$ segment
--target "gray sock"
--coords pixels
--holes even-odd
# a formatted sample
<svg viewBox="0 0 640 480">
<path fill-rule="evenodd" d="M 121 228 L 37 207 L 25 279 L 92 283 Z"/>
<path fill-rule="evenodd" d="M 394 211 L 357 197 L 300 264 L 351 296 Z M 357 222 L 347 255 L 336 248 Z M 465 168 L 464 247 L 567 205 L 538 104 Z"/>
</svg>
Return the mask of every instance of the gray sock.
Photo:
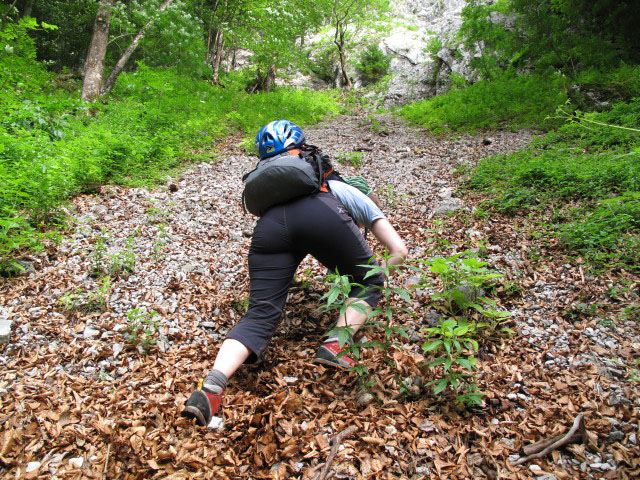
<svg viewBox="0 0 640 480">
<path fill-rule="evenodd" d="M 213 369 L 208 374 L 205 379 L 203 384 L 203 388 L 205 388 L 213 393 L 221 393 L 226 388 L 228 380 L 226 376 L 219 370 Z"/>
</svg>

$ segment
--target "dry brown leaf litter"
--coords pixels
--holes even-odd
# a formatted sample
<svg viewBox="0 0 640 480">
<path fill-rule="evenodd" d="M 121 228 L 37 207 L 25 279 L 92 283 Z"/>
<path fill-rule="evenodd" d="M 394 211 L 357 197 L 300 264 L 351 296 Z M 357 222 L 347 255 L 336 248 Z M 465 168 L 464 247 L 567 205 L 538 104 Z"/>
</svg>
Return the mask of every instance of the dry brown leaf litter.
<svg viewBox="0 0 640 480">
<path fill-rule="evenodd" d="M 629 368 L 640 349 L 636 324 L 619 316 L 626 304 L 636 302 L 638 279 L 620 271 L 612 278 L 590 278 L 579 263 L 568 263 L 553 244 L 540 246 L 527 233 L 530 227 L 524 219 L 497 218 L 481 221 L 463 213 L 444 220 L 443 235 L 459 249 L 484 244 L 494 265 L 522 292 L 498 288 L 501 304 L 514 313 L 517 336 L 486 344 L 481 351 L 479 385 L 487 394 L 486 407 L 462 413 L 445 397 L 435 398 L 424 392 L 407 399 L 400 395 L 396 375 L 373 348 L 365 351 L 365 361 L 373 367 L 374 388 L 363 393 L 355 376 L 310 364 L 330 318 L 317 312 L 324 271 L 313 261 L 306 260 L 297 274 L 302 285 L 292 290 L 282 323 L 261 367 L 244 367 L 233 380 L 224 401 L 223 424 L 219 429 L 197 429 L 178 415 L 184 401 L 213 360 L 219 341 L 240 316 L 248 285 L 245 261 L 253 219 L 239 208 L 240 175 L 256 161 L 232 149 L 216 163 L 200 165 L 155 191 L 106 187 L 99 196 L 78 197 L 71 207 L 78 222 L 72 235 L 59 246 L 32 259 L 36 272 L 1 283 L 0 313 L 15 321 L 11 342 L 0 349 L 0 473 L 7 478 L 315 478 L 330 453 L 329 439 L 353 425 L 357 432 L 343 441 L 332 466 L 337 478 L 537 478 L 633 478 L 640 475 L 637 384 L 630 380 Z M 496 133 L 488 146 L 482 137 L 434 138 L 387 117 L 380 117 L 381 131 L 372 131 L 364 121 L 345 116 L 306 130 L 307 136 L 335 157 L 344 152 L 364 151 L 366 164 L 358 170 L 340 166 L 345 174 L 359 173 L 384 192 L 381 196 L 415 259 L 425 253 L 433 224 L 430 213 L 456 188 L 451 174 L 458 165 L 528 143 L 527 133 Z M 101 285 L 90 273 L 97 242 L 104 243 L 110 256 L 126 250 L 127 237 L 134 238 L 135 272 L 114 278 L 102 312 L 87 302 Z M 509 457 L 542 438 L 566 433 L 578 412 L 585 415 L 589 444 L 574 444 L 523 466 L 512 466 Z M 158 342 L 146 353 L 127 339 L 127 313 L 134 308 L 157 311 L 162 326 Z M 390 353 L 401 377 L 425 383 L 431 379 L 418 349 L 410 343 Z M 417 319 L 399 318 L 417 334 L 426 321 L 425 305 L 416 302 Z M 623 277 L 632 287 L 614 300 L 605 291 Z M 531 248 L 541 249 L 542 262 L 531 261 Z M 69 310 L 61 300 L 72 295 L 78 300 Z M 620 321 L 608 325 L 597 320 L 617 315 Z M 393 282 L 403 285 L 410 275 L 407 271 Z M 594 305 L 586 314 L 581 305 Z M 469 198 L 467 209 L 479 199 Z"/>
</svg>

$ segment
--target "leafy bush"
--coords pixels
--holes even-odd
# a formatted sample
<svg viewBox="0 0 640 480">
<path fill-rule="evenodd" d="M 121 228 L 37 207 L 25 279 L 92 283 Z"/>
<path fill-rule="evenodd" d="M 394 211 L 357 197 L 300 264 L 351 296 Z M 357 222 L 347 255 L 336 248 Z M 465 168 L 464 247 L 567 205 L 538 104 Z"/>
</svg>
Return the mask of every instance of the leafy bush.
<svg viewBox="0 0 640 480">
<path fill-rule="evenodd" d="M 309 59 L 308 66 L 309 70 L 315 74 L 320 79 L 328 84 L 333 84 L 335 81 L 338 74 L 338 56 L 335 48 L 331 47 L 316 53 L 313 58 Z"/>
<path fill-rule="evenodd" d="M 32 231 L 16 219 L 21 218 L 33 227 L 43 226 L 59 220 L 58 206 L 75 193 L 94 191 L 101 183 L 110 182 L 138 185 L 151 183 L 163 178 L 167 171 L 182 164 L 186 160 L 211 159 L 213 142 L 235 131 L 250 135 L 272 119 L 287 118 L 303 126 L 339 112 L 338 97 L 334 92 L 314 92 L 286 89 L 250 96 L 242 91 L 220 87 L 180 74 L 175 69 L 152 69 L 141 63 L 135 72 L 122 74 L 107 104 L 85 105 L 77 96 L 56 88 L 51 76 L 35 60 L 14 55 L 2 55 L 0 59 L 0 71 L 10 71 L 11 75 L 0 78 L 0 84 L 7 93 L 0 100 L 0 181 L 3 185 L 3 194 L 0 200 L 0 221 L 4 221 L 5 231 L 0 237 L 0 251 L 5 258 L 14 249 L 29 243 L 23 237 Z"/>
<path fill-rule="evenodd" d="M 536 207 L 544 211 L 547 207 L 554 208 L 553 225 L 568 251 L 579 253 L 598 263 L 622 263 L 637 269 L 637 247 L 640 236 L 640 109 L 640 98 L 629 103 L 618 103 L 606 112 L 568 115 L 571 121 L 537 141 L 527 149 L 510 154 L 491 157 L 484 160 L 473 170 L 466 183 L 467 187 L 492 192 L 492 199 L 487 203 L 500 212 L 513 214 Z"/>
<path fill-rule="evenodd" d="M 623 64 L 617 68 L 612 68 L 604 70 L 594 69 L 585 70 L 576 76 L 575 81 L 575 86 L 571 91 L 571 101 L 582 108 L 593 107 L 596 102 L 604 103 L 612 101 L 615 102 L 629 102 L 635 97 L 640 97 L 640 66 Z"/>
<path fill-rule="evenodd" d="M 356 65 L 356 69 L 360 77 L 364 84 L 370 84 L 375 83 L 382 79 L 388 72 L 391 61 L 391 57 L 380 50 L 378 46 L 374 44 L 371 44 L 364 50 L 360 54 Z"/>
<path fill-rule="evenodd" d="M 548 125 L 547 117 L 567 100 L 562 76 L 546 76 L 528 75 L 516 77 L 505 77 L 492 81 L 480 81 L 465 89 L 452 91 L 446 94 L 408 105 L 400 109 L 399 113 L 410 121 L 435 131 L 450 130 L 471 130 L 479 128 L 488 128 L 507 127 L 516 128 Z"/>
</svg>

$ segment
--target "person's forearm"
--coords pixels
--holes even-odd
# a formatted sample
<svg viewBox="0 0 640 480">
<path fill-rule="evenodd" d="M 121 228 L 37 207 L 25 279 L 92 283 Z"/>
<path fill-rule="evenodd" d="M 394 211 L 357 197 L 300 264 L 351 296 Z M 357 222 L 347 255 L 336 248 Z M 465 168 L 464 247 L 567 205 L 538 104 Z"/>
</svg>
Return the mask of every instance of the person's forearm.
<svg viewBox="0 0 640 480">
<path fill-rule="evenodd" d="M 386 219 L 382 218 L 376 220 L 372 225 L 371 230 L 374 235 L 387 249 L 387 257 L 381 261 L 381 265 L 385 268 L 403 263 L 408 253 L 406 246 L 396 231 Z"/>
</svg>

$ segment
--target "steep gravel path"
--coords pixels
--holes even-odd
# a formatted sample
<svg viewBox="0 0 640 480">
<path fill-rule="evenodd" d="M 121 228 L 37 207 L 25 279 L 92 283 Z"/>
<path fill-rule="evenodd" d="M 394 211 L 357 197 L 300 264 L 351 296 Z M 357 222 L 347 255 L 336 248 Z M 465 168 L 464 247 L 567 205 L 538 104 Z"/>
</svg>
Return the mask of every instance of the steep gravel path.
<svg viewBox="0 0 640 480">
<path fill-rule="evenodd" d="M 603 322 L 574 325 L 565 311 L 600 280 L 586 276 L 579 265 L 551 263 L 544 272 L 524 258 L 531 239 L 515 225 L 479 220 L 467 214 L 445 218 L 440 227 L 454 245 L 484 245 L 491 265 L 501 270 L 522 295 L 503 304 L 513 312 L 517 335 L 506 342 L 502 351 L 488 352 L 480 376 L 488 387 L 487 413 L 468 419 L 431 409 L 428 397 L 398 406 L 398 399 L 381 392 L 383 416 L 346 376 L 337 387 L 327 388 L 333 377 L 308 364 L 328 321 L 314 310 L 323 291 L 321 267 L 307 258 L 298 273 L 308 287 L 294 289 L 281 326 L 265 361 L 269 368 L 256 371 L 243 369 L 228 393 L 223 428 L 198 436 L 175 414 L 201 374 L 210 366 L 220 340 L 241 314 L 248 289 L 246 258 L 254 218 L 241 210 L 241 175 L 252 168 L 257 160 L 232 147 L 215 162 L 198 164 L 154 190 L 104 187 L 98 195 L 77 197 L 68 208 L 75 221 L 72 232 L 58 247 L 31 258 L 34 272 L 1 283 L 0 317 L 13 321 L 13 333 L 0 352 L 1 435 L 0 474 L 14 476 L 26 470 L 70 478 L 108 470 L 111 478 L 151 477 L 158 478 L 301 478 L 302 473 L 326 457 L 325 439 L 354 418 L 372 440 L 349 445 L 337 467 L 342 478 L 467 478 L 471 476 L 527 478 L 549 474 L 560 478 L 599 478 L 621 465 L 633 469 L 637 448 L 637 387 L 627 381 L 626 365 L 640 346 L 634 322 L 615 327 Z M 532 141 L 529 132 L 501 132 L 486 136 L 433 137 L 390 116 L 335 118 L 305 130 L 308 140 L 336 158 L 362 159 L 362 167 L 336 164 L 344 175 L 363 175 L 380 195 L 385 211 L 407 242 L 412 258 L 424 256 L 437 214 L 457 209 L 468 213 L 472 207 L 456 197 L 454 171 L 491 154 L 518 149 Z M 575 410 L 591 411 L 591 427 L 598 431 L 599 450 L 562 454 L 537 469 L 507 467 L 506 458 L 548 431 L 555 433 Z M 160 327 L 149 353 L 130 334 L 130 326 L 146 320 Z M 427 321 L 428 310 L 416 302 L 418 317 L 406 322 L 416 336 Z M 410 271 L 393 280 L 401 285 L 413 283 Z M 398 432 L 413 432 L 405 439 Z M 100 280 L 108 272 L 111 281 Z"/>
</svg>

